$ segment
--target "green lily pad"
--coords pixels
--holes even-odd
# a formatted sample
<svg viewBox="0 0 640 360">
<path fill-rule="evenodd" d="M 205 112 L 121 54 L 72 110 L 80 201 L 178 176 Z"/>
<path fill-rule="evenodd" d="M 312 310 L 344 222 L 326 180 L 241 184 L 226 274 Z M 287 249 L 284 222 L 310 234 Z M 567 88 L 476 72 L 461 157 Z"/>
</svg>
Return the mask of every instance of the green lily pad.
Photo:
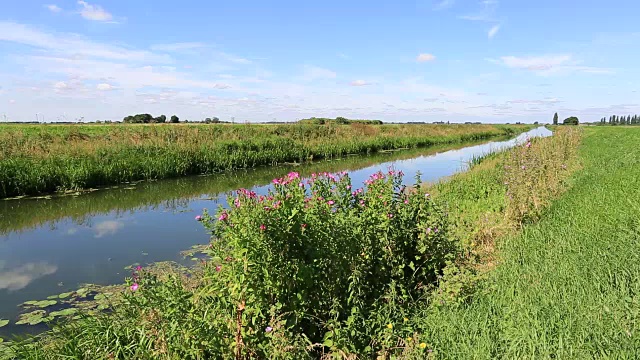
<svg viewBox="0 0 640 360">
<path fill-rule="evenodd" d="M 9 325 L 9 320 L 1 319 L 0 320 L 0 328 L 1 328 L 7 325 L 8 323 Z"/>
<path fill-rule="evenodd" d="M 106 295 L 101 293 L 99 294 L 97 294 L 94 298 L 94 300 L 101 300 L 106 298 Z"/>
<path fill-rule="evenodd" d="M 57 304 L 57 300 L 43 300 L 41 301 L 28 301 L 23 303 L 23 305 L 25 305 L 40 308 L 44 308 Z"/>
<path fill-rule="evenodd" d="M 22 325 L 26 324 L 31 325 L 36 325 L 46 320 L 46 311 L 42 310 L 37 310 L 32 312 L 20 315 L 19 319 L 20 320 L 15 323 L 18 325 Z"/>
<path fill-rule="evenodd" d="M 64 299 L 70 297 L 75 292 L 65 292 L 67 293 L 63 293 L 59 295 L 58 296 L 59 299 Z"/>
<path fill-rule="evenodd" d="M 77 313 L 78 309 L 74 308 L 68 308 L 58 311 L 50 312 L 49 317 L 53 318 L 61 316 L 69 316 L 74 314 Z"/>
<path fill-rule="evenodd" d="M 91 290 L 87 288 L 81 288 L 76 291 L 76 294 L 77 292 L 78 296 L 83 297 L 87 295 Z"/>
</svg>

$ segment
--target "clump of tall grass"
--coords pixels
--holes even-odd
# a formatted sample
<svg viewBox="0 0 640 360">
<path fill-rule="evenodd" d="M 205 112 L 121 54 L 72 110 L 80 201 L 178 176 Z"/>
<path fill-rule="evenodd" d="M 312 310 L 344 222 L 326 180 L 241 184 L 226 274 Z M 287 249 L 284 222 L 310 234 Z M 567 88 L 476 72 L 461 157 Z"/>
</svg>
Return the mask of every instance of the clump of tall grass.
<svg viewBox="0 0 640 360">
<path fill-rule="evenodd" d="M 439 303 L 464 302 L 473 294 L 475 287 L 499 261 L 495 252 L 497 239 L 513 233 L 526 224 L 537 220 L 554 199 L 567 190 L 569 177 L 580 166 L 577 152 L 581 139 L 581 130 L 574 128 L 561 128 L 551 137 L 529 139 L 519 146 L 488 157 L 471 168 L 469 172 L 456 175 L 447 182 L 438 184 L 432 190 L 437 193 L 436 199 L 448 209 L 450 221 L 453 225 L 450 233 L 465 249 L 444 271 L 444 275 L 440 282 L 436 297 Z"/>
<path fill-rule="evenodd" d="M 524 222 L 534 220 L 540 216 L 542 210 L 565 189 L 565 179 L 578 165 L 576 156 L 581 136 L 581 129 L 569 127 L 563 127 L 558 129 L 552 139 L 531 139 L 521 146 L 508 153 L 503 163 L 504 171 L 504 181 L 507 191 L 506 217 L 516 226 L 520 226 Z"/>
</svg>

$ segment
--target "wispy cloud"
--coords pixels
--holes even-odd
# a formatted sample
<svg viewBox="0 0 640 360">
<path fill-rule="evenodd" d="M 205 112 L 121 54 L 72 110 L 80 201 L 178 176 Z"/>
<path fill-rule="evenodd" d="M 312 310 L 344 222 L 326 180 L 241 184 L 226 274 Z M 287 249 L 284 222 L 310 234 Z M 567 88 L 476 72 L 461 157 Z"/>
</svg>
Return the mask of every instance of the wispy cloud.
<svg viewBox="0 0 640 360">
<path fill-rule="evenodd" d="M 498 0 L 485 0 L 481 1 L 480 0 L 481 8 L 478 12 L 460 16 L 459 18 L 466 20 L 472 21 L 493 22 L 497 21 L 495 15 L 496 9 L 498 5 Z"/>
<path fill-rule="evenodd" d="M 77 57 L 101 58 L 105 59 L 118 60 L 160 62 L 172 62 L 171 58 L 165 55 L 161 55 L 146 51 L 136 50 L 132 50 L 121 46 L 117 46 L 94 42 L 84 37 L 75 34 L 57 33 L 47 33 L 33 27 L 12 22 L 0 21 L 0 41 L 5 41 L 27 45 L 46 50 L 53 51 L 59 55 L 63 55 L 70 58 Z"/>
<path fill-rule="evenodd" d="M 511 68 L 528 70 L 543 76 L 547 76 L 557 74 L 562 74 L 578 72 L 594 74 L 610 74 L 614 72 L 612 69 L 581 65 L 581 61 L 574 60 L 571 55 L 565 54 L 557 54 L 555 55 L 529 56 L 525 57 L 509 56 L 504 56 L 497 60 L 493 59 L 487 59 L 491 62 Z"/>
<path fill-rule="evenodd" d="M 53 13 L 58 13 L 62 11 L 62 9 L 58 6 L 54 4 L 49 4 L 44 6 Z"/>
<path fill-rule="evenodd" d="M 351 57 L 343 53 L 339 53 L 336 55 L 340 58 L 347 60 L 351 58 Z"/>
<path fill-rule="evenodd" d="M 150 49 L 154 51 L 173 52 L 178 52 L 188 50 L 198 49 L 207 47 L 207 45 L 203 43 L 197 42 L 180 42 L 178 43 L 158 44 L 150 46 Z"/>
<path fill-rule="evenodd" d="M 103 22 L 110 22 L 114 20 L 112 14 L 107 11 L 100 6 L 87 3 L 87 2 L 81 0 L 77 2 L 82 7 L 80 10 L 80 15 L 84 18 L 88 20 Z"/>
<path fill-rule="evenodd" d="M 371 85 L 371 83 L 365 80 L 355 80 L 350 83 L 351 86 L 364 86 Z"/>
<path fill-rule="evenodd" d="M 572 59 L 571 55 L 545 55 L 541 56 L 530 56 L 526 57 L 506 56 L 501 57 L 499 61 L 491 60 L 492 62 L 504 65 L 511 68 L 526 69 L 526 70 L 537 71 L 548 70 L 558 66 L 567 65 Z"/>
<path fill-rule="evenodd" d="M 431 54 L 427 53 L 422 53 L 417 56 L 416 59 L 417 62 L 426 62 L 435 60 L 435 56 Z"/>
<path fill-rule="evenodd" d="M 337 77 L 337 73 L 331 70 L 319 67 L 310 65 L 305 65 L 303 68 L 303 80 L 310 81 L 328 79 L 333 79 Z"/>
<path fill-rule="evenodd" d="M 113 90 L 116 88 L 110 84 L 106 83 L 99 83 L 98 85 L 97 83 L 96 89 L 100 91 L 108 91 Z"/>
<path fill-rule="evenodd" d="M 500 29 L 500 24 L 498 24 L 491 27 L 491 28 L 488 32 L 488 38 L 491 39 L 497 34 Z"/>
<path fill-rule="evenodd" d="M 226 53 L 220 51 L 217 55 L 224 59 L 237 64 L 251 64 L 252 62 L 251 60 L 241 57 Z"/>
<path fill-rule="evenodd" d="M 433 9 L 437 11 L 442 10 L 449 8 L 454 5 L 455 1 L 456 0 L 442 0 L 435 4 Z"/>
</svg>

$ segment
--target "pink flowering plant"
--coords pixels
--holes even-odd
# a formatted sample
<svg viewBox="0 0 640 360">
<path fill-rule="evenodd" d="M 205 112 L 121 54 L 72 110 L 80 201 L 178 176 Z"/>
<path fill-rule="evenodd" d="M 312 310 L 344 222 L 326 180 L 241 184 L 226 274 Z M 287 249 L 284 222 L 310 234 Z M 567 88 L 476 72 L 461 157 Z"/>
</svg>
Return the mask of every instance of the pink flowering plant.
<svg viewBox="0 0 640 360">
<path fill-rule="evenodd" d="M 212 326 L 221 329 L 221 345 L 245 355 L 267 356 L 275 352 L 274 347 L 285 339 L 290 343 L 322 344 L 322 350 L 338 350 L 361 354 L 372 353 L 393 347 L 394 337 L 390 338 L 382 325 L 402 317 L 403 310 L 433 286 L 445 264 L 457 251 L 456 245 L 447 235 L 446 217 L 430 197 L 421 192 L 418 183 L 409 189 L 402 185 L 402 173 L 390 172 L 373 174 L 366 182 L 366 188 L 354 188 L 347 174 L 313 174 L 309 180 L 294 172 L 273 181 L 275 187 L 264 197 L 242 188 L 229 199 L 230 209 L 220 209 L 215 217 L 205 212 L 201 221 L 212 233 L 212 243 L 208 251 L 211 259 L 205 270 L 206 285 L 198 296 L 216 308 Z M 380 331 L 384 336 L 372 341 Z"/>
</svg>

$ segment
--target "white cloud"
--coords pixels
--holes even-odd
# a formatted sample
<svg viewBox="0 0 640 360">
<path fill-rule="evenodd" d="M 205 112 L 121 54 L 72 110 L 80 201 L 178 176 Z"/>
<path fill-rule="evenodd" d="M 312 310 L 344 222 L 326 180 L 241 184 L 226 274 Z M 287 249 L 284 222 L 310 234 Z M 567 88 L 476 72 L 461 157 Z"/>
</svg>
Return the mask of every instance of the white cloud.
<svg viewBox="0 0 640 360">
<path fill-rule="evenodd" d="M 96 87 L 96 89 L 102 91 L 106 91 L 113 90 L 114 88 L 113 86 L 107 83 L 99 83 Z"/>
<path fill-rule="evenodd" d="M 56 52 L 70 58 L 81 58 L 86 57 L 133 61 L 172 62 L 171 58 L 166 55 L 161 55 L 146 51 L 132 50 L 124 47 L 93 42 L 82 36 L 74 34 L 62 33 L 47 33 L 30 26 L 25 25 L 12 22 L 0 21 L 0 41 L 7 41 L 31 46 Z"/>
<path fill-rule="evenodd" d="M 488 59 L 488 61 L 511 68 L 520 69 L 531 71 L 541 76 L 564 75 L 575 73 L 598 74 L 612 74 L 616 72 L 612 69 L 581 65 L 582 62 L 573 58 L 572 56 L 567 54 L 561 55 L 557 55 L 530 56 L 526 57 L 504 56 L 499 59 Z"/>
<path fill-rule="evenodd" d="M 488 38 L 490 39 L 494 37 L 498 32 L 500 29 L 500 25 L 498 24 L 496 25 L 494 25 L 488 32 Z"/>
<path fill-rule="evenodd" d="M 455 2 L 455 0 L 443 0 L 434 5 L 434 10 L 442 10 L 452 7 Z"/>
<path fill-rule="evenodd" d="M 416 59 L 417 62 L 426 62 L 435 60 L 435 56 L 431 54 L 425 53 L 421 53 L 423 54 L 419 54 Z"/>
<path fill-rule="evenodd" d="M 77 3 L 83 7 L 80 11 L 80 15 L 84 18 L 88 20 L 104 22 L 109 22 L 113 20 L 113 16 L 108 12 L 98 5 L 93 5 L 81 0 Z"/>
<path fill-rule="evenodd" d="M 371 85 L 371 83 L 365 80 L 355 80 L 350 83 L 351 86 L 364 86 Z"/>
<path fill-rule="evenodd" d="M 203 48 L 207 47 L 207 45 L 203 43 L 197 42 L 179 42 L 181 43 L 158 44 L 151 46 L 150 49 L 154 51 L 173 52 L 177 52 L 196 49 Z"/>
<path fill-rule="evenodd" d="M 59 90 L 64 90 L 69 88 L 69 86 L 66 82 L 62 81 L 61 81 L 54 83 L 54 89 Z"/>
<path fill-rule="evenodd" d="M 461 16 L 459 18 L 466 20 L 473 21 L 488 22 L 492 22 L 496 21 L 495 16 L 496 9 L 498 5 L 498 0 L 484 0 L 479 2 L 482 6 L 481 10 L 475 13 Z"/>
<path fill-rule="evenodd" d="M 303 79 L 307 81 L 319 80 L 332 79 L 336 78 L 337 76 L 336 72 L 323 68 L 315 66 L 309 65 L 305 65 L 303 68 Z"/>
<path fill-rule="evenodd" d="M 11 104 L 15 104 L 16 102 L 16 100 L 14 99 L 10 99 L 9 102 Z"/>
<path fill-rule="evenodd" d="M 511 68 L 517 68 L 529 70 L 547 70 L 554 67 L 568 64 L 572 59 L 571 55 L 546 55 L 542 56 L 531 56 L 527 57 L 505 56 L 500 58 L 502 64 Z"/>
<path fill-rule="evenodd" d="M 233 55 L 226 53 L 222 52 L 218 52 L 217 55 L 224 59 L 229 61 L 233 63 L 242 64 L 251 64 L 252 62 L 251 60 Z"/>
<path fill-rule="evenodd" d="M 45 7 L 50 11 L 54 13 L 58 13 L 62 11 L 62 9 L 56 5 L 54 4 L 45 5 Z"/>
<path fill-rule="evenodd" d="M 91 80 L 103 83 L 105 79 L 109 79 L 109 83 L 114 84 L 119 88 L 130 89 L 136 89 L 149 86 L 171 88 L 229 89 L 234 85 L 208 80 L 192 79 L 188 74 L 169 67 L 157 66 L 145 66 L 101 60 L 83 59 L 75 59 L 66 57 L 44 56 L 29 56 L 22 60 L 23 64 L 34 71 L 41 71 L 46 68 L 46 74 L 56 74 L 72 78 L 77 84 L 72 88 L 79 89 L 82 82 Z M 237 79 L 236 82 L 241 82 L 245 79 Z"/>
</svg>

